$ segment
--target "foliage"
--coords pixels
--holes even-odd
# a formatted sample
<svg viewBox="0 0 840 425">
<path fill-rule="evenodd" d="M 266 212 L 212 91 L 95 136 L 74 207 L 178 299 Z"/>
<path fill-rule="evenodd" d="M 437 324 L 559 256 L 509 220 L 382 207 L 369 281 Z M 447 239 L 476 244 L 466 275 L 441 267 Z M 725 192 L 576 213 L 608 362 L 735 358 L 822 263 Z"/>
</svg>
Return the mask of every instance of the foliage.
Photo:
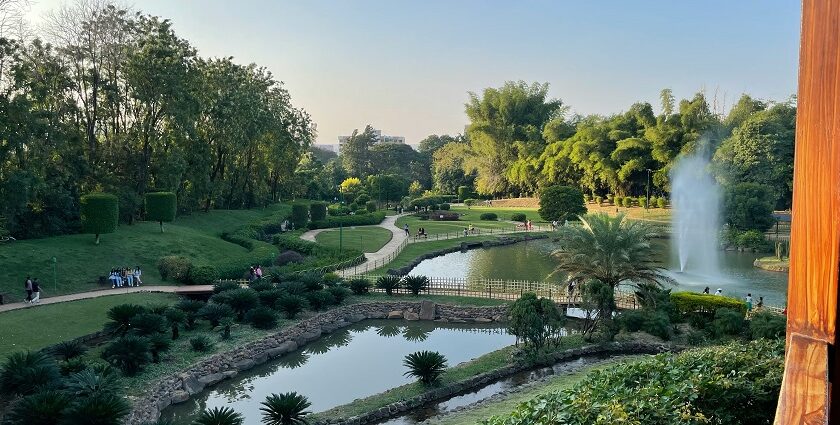
<svg viewBox="0 0 840 425">
<path fill-rule="evenodd" d="M 417 208 L 422 208 L 429 207 L 440 204 L 444 202 L 443 198 L 439 196 L 423 196 L 411 200 L 408 206 L 409 210 L 414 210 Z"/>
<path fill-rule="evenodd" d="M 765 231 L 771 227 L 775 221 L 772 215 L 774 205 L 770 187 L 753 183 L 738 183 L 726 189 L 723 202 L 723 213 L 725 222 L 733 228 L 740 230 L 750 230 Z"/>
<path fill-rule="evenodd" d="M 153 221 L 158 221 L 161 226 L 161 231 L 163 231 L 163 222 L 170 222 L 174 220 L 177 212 L 177 201 L 176 194 L 172 192 L 151 192 L 145 194 L 145 199 L 146 219 Z"/>
<path fill-rule="evenodd" d="M 133 304 L 121 304 L 111 308 L 107 313 L 107 316 L 110 321 L 106 326 L 106 328 L 121 335 L 125 335 L 131 327 L 132 319 L 139 314 L 146 312 L 146 308 L 142 306 Z"/>
<path fill-rule="evenodd" d="M 283 290 L 277 289 L 269 289 L 262 291 L 258 291 L 258 296 L 260 304 L 265 307 L 272 308 L 276 308 L 276 304 L 280 297 L 281 297 L 287 293 Z"/>
<path fill-rule="evenodd" d="M 310 210 L 309 214 L 312 221 L 318 221 L 326 219 L 327 209 L 326 204 L 322 202 L 314 202 L 310 204 Z"/>
<path fill-rule="evenodd" d="M 351 290 L 348 289 L 342 286 L 333 286 L 325 289 L 330 293 L 334 299 L 336 304 L 340 304 L 351 294 Z"/>
<path fill-rule="evenodd" d="M 496 213 L 490 212 L 485 212 L 480 214 L 480 220 L 489 221 L 494 221 L 498 220 L 498 216 Z"/>
<path fill-rule="evenodd" d="M 342 181 L 340 185 L 339 190 L 344 196 L 347 202 L 352 202 L 355 198 L 356 194 L 362 189 L 362 183 L 360 179 L 356 177 L 350 177 Z M 365 175 L 364 173 L 359 175 Z"/>
<path fill-rule="evenodd" d="M 544 298 L 538 298 L 534 293 L 525 293 L 516 301 L 512 304 L 509 310 L 508 332 L 522 340 L 533 349 L 538 350 L 544 346 L 550 338 L 559 336 L 558 333 L 563 323 L 563 317 L 557 307 L 551 300 Z"/>
<path fill-rule="evenodd" d="M 257 306 L 259 302 L 256 291 L 250 288 L 239 288 L 223 293 L 226 295 L 225 304 L 229 305 L 233 311 L 237 314 L 239 320 L 243 320 L 247 312 Z"/>
<path fill-rule="evenodd" d="M 191 425 L 241 425 L 245 422 L 243 416 L 232 409 L 228 407 L 216 407 L 212 409 L 202 411 L 194 420 Z"/>
<path fill-rule="evenodd" d="M 561 222 L 576 220 L 578 216 L 585 214 L 587 210 L 585 206 L 582 192 L 577 188 L 566 186 L 551 186 L 541 190 L 540 195 L 540 202 L 539 213 L 542 218 L 547 221 L 557 221 Z"/>
<path fill-rule="evenodd" d="M 52 352 L 66 361 L 72 359 L 82 356 L 87 350 L 86 346 L 82 343 L 76 340 L 71 340 L 67 341 L 63 341 L 57 344 L 53 347 Z"/>
<path fill-rule="evenodd" d="M 102 354 L 103 359 L 113 366 L 119 369 L 127 376 L 133 376 L 142 370 L 144 366 L 152 360 L 151 353 L 151 343 L 147 338 L 130 335 L 115 340 L 106 347 Z"/>
<path fill-rule="evenodd" d="M 662 311 L 652 310 L 628 310 L 621 313 L 618 318 L 619 326 L 627 332 L 643 331 L 647 333 L 661 338 L 665 340 L 671 339 L 671 322 L 667 313 Z"/>
<path fill-rule="evenodd" d="M 336 304 L 336 300 L 332 293 L 327 290 L 320 290 L 315 291 L 311 292 L 308 292 L 304 295 L 310 307 L 314 310 L 321 310 L 326 308 L 332 305 Z"/>
<path fill-rule="evenodd" d="M 351 290 L 355 295 L 363 295 L 368 293 L 371 286 L 370 281 L 364 278 L 352 278 L 348 283 Z"/>
<path fill-rule="evenodd" d="M 447 360 L 443 355 L 437 352 L 428 351 L 424 350 L 409 354 L 404 358 L 403 365 L 409 369 L 404 375 L 417 378 L 422 384 L 429 385 L 437 383 L 440 377 L 446 369 L 447 365 Z"/>
<path fill-rule="evenodd" d="M 213 294 L 217 294 L 241 288 L 240 284 L 238 282 L 229 280 L 225 280 L 217 283 L 213 285 Z"/>
<path fill-rule="evenodd" d="M 762 340 L 745 344 L 735 343 L 725 346 L 691 350 L 677 355 L 661 354 L 650 359 L 620 364 L 590 373 L 587 378 L 570 389 L 537 397 L 521 405 L 509 416 L 492 418 L 482 423 L 486 425 L 545 425 L 559 423 L 574 425 L 604 425 L 617 423 L 638 424 L 712 423 L 731 424 L 749 424 L 772 423 L 783 371 L 783 342 Z"/>
<path fill-rule="evenodd" d="M 607 284 L 598 280 L 591 280 L 581 285 L 580 288 L 582 301 L 580 307 L 588 312 L 594 312 L 594 315 L 588 313 L 581 327 L 581 331 L 585 338 L 591 338 L 600 325 L 606 324 L 604 331 L 606 332 L 608 337 L 611 338 L 613 330 L 611 326 L 612 314 L 616 308 L 614 296 L 614 288 Z"/>
<path fill-rule="evenodd" d="M 174 307 L 184 312 L 186 316 L 186 325 L 188 329 L 192 329 L 194 327 L 195 319 L 200 316 L 199 312 L 205 305 L 205 303 L 197 300 L 181 299 Z"/>
<path fill-rule="evenodd" d="M 100 193 L 87 194 L 80 199 L 80 213 L 83 232 L 96 234 L 96 242 L 99 243 L 99 234 L 111 233 L 115 231 L 119 222 L 118 198 L 112 194 Z"/>
<path fill-rule="evenodd" d="M 511 216 L 511 221 L 525 222 L 527 219 L 527 217 L 525 213 L 513 213 Z"/>
<path fill-rule="evenodd" d="M 786 329 L 786 317 L 769 311 L 758 311 L 750 317 L 749 327 L 752 339 L 758 339 L 762 338 L 773 339 L 784 338 Z"/>
<path fill-rule="evenodd" d="M 258 307 L 248 311 L 245 317 L 245 320 L 257 329 L 273 329 L 277 324 L 277 317 L 273 310 L 267 307 Z"/>
<path fill-rule="evenodd" d="M 706 313 L 713 316 L 716 311 L 721 308 L 734 309 L 746 314 L 746 303 L 741 300 L 724 296 L 720 296 L 687 292 L 677 292 L 671 294 L 671 300 L 677 309 L 681 314 L 700 313 Z"/>
<path fill-rule="evenodd" d="M 465 186 L 461 185 L 463 186 L 458 186 L 457 191 L 459 201 L 460 200 L 463 202 L 468 199 L 472 197 L 473 191 L 471 187 L 469 186 Z"/>
<path fill-rule="evenodd" d="M 299 203 L 292 204 L 292 210 L 291 221 L 295 228 L 305 228 L 309 220 L 309 209 L 308 205 Z"/>
<path fill-rule="evenodd" d="M 376 211 L 377 209 L 377 205 L 375 201 L 368 201 L 365 203 L 365 207 L 367 211 L 367 212 L 372 213 Z"/>
<path fill-rule="evenodd" d="M 71 404 L 65 413 L 65 418 L 62 424 L 71 425 L 112 425 L 121 423 L 122 418 L 130 412 L 130 405 L 125 399 L 114 394 L 98 393 L 97 394 L 77 400 Z"/>
<path fill-rule="evenodd" d="M 287 319 L 294 319 L 296 315 L 305 309 L 308 305 L 307 299 L 297 295 L 284 295 L 277 299 L 275 306 L 280 312 L 284 313 Z"/>
<path fill-rule="evenodd" d="M 190 346 L 193 351 L 200 352 L 206 352 L 212 349 L 213 344 L 208 337 L 203 335 L 199 335 L 194 337 L 189 340 Z"/>
<path fill-rule="evenodd" d="M 372 213 L 343 216 L 332 216 L 317 222 L 313 221 L 309 223 L 309 229 L 335 228 L 342 226 L 346 227 L 351 226 L 372 225 L 381 223 L 385 216 L 385 211 L 377 211 Z"/>
<path fill-rule="evenodd" d="M 468 207 L 470 207 L 476 204 L 477 201 L 474 199 L 466 199 L 465 201 L 464 199 L 464 204 Z"/>
<path fill-rule="evenodd" d="M 15 352 L 8 357 L 0 369 L 0 393 L 7 395 L 26 395 L 33 394 L 39 390 L 55 384 L 59 379 L 59 371 L 54 360 L 40 352 L 28 352 Z"/>
<path fill-rule="evenodd" d="M 301 254 L 295 251 L 287 250 L 280 253 L 274 261 L 274 265 L 282 267 L 283 266 L 294 263 L 300 263 L 304 261 L 305 257 Z"/>
<path fill-rule="evenodd" d="M 167 328 L 167 321 L 165 317 L 161 315 L 152 313 L 140 313 L 131 318 L 131 330 L 135 335 L 144 336 L 148 336 L 159 333 L 165 332 Z"/>
<path fill-rule="evenodd" d="M 403 278 L 403 283 L 406 288 L 415 296 L 420 294 L 420 292 L 426 290 L 429 284 L 429 280 L 427 276 L 410 275 Z"/>
<path fill-rule="evenodd" d="M 4 423 L 10 425 L 54 425 L 60 423 L 65 414 L 66 409 L 72 400 L 70 396 L 63 392 L 55 390 L 46 390 L 24 397 L 14 404 L 6 416 Z"/>
<path fill-rule="evenodd" d="M 211 284 L 220 278 L 217 268 L 211 265 L 203 264 L 201 265 L 192 265 L 189 270 L 187 283 L 193 285 L 206 285 Z"/>
<path fill-rule="evenodd" d="M 389 275 L 385 275 L 379 277 L 376 282 L 376 287 L 385 290 L 387 295 L 391 295 L 395 289 L 399 288 L 401 280 L 400 276 Z"/>
<path fill-rule="evenodd" d="M 746 323 L 743 312 L 736 309 L 724 308 L 720 308 L 715 311 L 714 318 L 712 322 L 712 329 L 716 336 L 720 337 L 725 336 L 735 336 L 740 334 L 745 331 Z"/>
<path fill-rule="evenodd" d="M 748 230 L 739 233 L 735 241 L 735 245 L 744 249 L 751 249 L 760 252 L 766 252 L 770 250 L 771 244 L 762 232 L 757 230 Z"/>
<path fill-rule="evenodd" d="M 212 328 L 218 327 L 222 320 L 234 316 L 234 311 L 228 304 L 220 304 L 211 302 L 204 305 L 197 313 L 198 316 L 209 322 Z"/>
<path fill-rule="evenodd" d="M 160 274 L 163 279 L 171 279 L 177 282 L 188 282 L 190 269 L 192 266 L 191 261 L 185 257 L 174 255 L 161 257 L 158 261 L 157 267 Z"/>
<path fill-rule="evenodd" d="M 263 412 L 263 423 L 270 425 L 304 425 L 309 424 L 305 417 L 311 412 L 305 410 L 312 405 L 306 397 L 295 392 L 289 392 L 280 394 L 272 394 L 267 397 L 265 401 L 261 403 L 260 411 Z"/>
</svg>

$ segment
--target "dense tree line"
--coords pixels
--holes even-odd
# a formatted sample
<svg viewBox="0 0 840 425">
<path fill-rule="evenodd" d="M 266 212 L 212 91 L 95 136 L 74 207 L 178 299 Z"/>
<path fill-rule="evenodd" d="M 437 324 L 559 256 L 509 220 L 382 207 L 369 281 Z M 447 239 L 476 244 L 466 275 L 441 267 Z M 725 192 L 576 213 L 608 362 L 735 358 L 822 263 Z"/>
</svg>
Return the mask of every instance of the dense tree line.
<svg viewBox="0 0 840 425">
<path fill-rule="evenodd" d="M 161 190 L 176 192 L 179 210 L 251 207 L 292 195 L 295 166 L 314 138 L 315 126 L 306 112 L 293 106 L 288 91 L 264 67 L 236 64 L 232 58 L 202 58 L 188 41 L 176 35 L 169 20 L 130 11 L 97 0 L 81 1 L 52 13 L 37 37 L 0 39 L 0 215 L 11 233 L 22 238 L 74 232 L 79 227 L 79 196 L 100 190 L 118 195 L 121 220 L 128 223 L 141 216 L 144 193 Z"/>
</svg>

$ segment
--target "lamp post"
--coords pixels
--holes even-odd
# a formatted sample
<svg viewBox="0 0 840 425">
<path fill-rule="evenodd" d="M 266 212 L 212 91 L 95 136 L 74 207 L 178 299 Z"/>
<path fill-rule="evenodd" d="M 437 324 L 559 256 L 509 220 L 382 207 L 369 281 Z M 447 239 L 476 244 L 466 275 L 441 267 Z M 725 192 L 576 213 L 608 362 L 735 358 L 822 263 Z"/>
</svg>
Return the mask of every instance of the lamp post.
<svg viewBox="0 0 840 425">
<path fill-rule="evenodd" d="M 339 234 L 339 247 L 340 255 L 342 251 L 343 233 L 343 225 L 340 221 Z"/>
<path fill-rule="evenodd" d="M 649 209 L 650 205 L 650 186 L 651 172 L 652 170 L 648 168 L 649 169 L 646 169 L 647 173 L 646 190 L 646 201 L 645 210 Z"/>
<path fill-rule="evenodd" d="M 52 260 L 53 269 L 54 287 L 54 293 L 57 293 L 57 273 L 56 269 L 57 265 L 57 259 L 54 255 L 51 260 Z"/>
</svg>

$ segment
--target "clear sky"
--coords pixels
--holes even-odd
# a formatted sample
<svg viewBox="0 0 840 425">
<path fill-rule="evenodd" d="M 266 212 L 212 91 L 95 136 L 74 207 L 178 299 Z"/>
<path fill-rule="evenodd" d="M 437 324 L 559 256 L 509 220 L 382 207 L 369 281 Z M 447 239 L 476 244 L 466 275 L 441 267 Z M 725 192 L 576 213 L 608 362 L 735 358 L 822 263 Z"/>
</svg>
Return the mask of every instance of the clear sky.
<svg viewBox="0 0 840 425">
<path fill-rule="evenodd" d="M 233 56 L 237 61 L 267 66 L 290 90 L 294 104 L 307 110 L 318 124 L 318 143 L 335 143 L 338 136 L 370 123 L 387 134 L 405 136 L 408 143 L 416 143 L 428 134 L 462 133 L 467 122 L 463 106 L 469 92 L 515 80 L 549 82 L 551 96 L 562 99 L 574 112 L 608 114 L 622 111 L 637 101 L 649 101 L 658 109 L 658 92 L 669 86 L 679 100 L 704 88 L 711 99 L 717 93 L 719 108 L 728 107 L 744 92 L 765 100 L 785 100 L 796 91 L 801 3 L 793 0 L 615 1 L 343 0 L 276 1 L 272 0 L 141 0 L 133 4 L 145 12 L 171 19 L 178 34 L 191 42 L 203 56 Z M 30 15 L 35 21 L 42 12 L 60 5 L 63 0 L 35 0 Z"/>
</svg>

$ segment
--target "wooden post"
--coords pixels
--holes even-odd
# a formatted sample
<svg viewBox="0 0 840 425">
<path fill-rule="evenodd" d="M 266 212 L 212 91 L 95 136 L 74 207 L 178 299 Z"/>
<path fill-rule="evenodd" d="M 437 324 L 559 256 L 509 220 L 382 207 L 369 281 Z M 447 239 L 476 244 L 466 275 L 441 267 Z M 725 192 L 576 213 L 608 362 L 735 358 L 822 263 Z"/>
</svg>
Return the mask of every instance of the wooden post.
<svg viewBox="0 0 840 425">
<path fill-rule="evenodd" d="M 838 267 L 840 256 L 840 0 L 803 0 L 794 176 L 791 235 L 785 370 L 774 424 L 813 424 L 840 423 L 840 391 L 834 383 L 839 378 L 838 357 L 835 347 L 837 334 Z"/>
</svg>

